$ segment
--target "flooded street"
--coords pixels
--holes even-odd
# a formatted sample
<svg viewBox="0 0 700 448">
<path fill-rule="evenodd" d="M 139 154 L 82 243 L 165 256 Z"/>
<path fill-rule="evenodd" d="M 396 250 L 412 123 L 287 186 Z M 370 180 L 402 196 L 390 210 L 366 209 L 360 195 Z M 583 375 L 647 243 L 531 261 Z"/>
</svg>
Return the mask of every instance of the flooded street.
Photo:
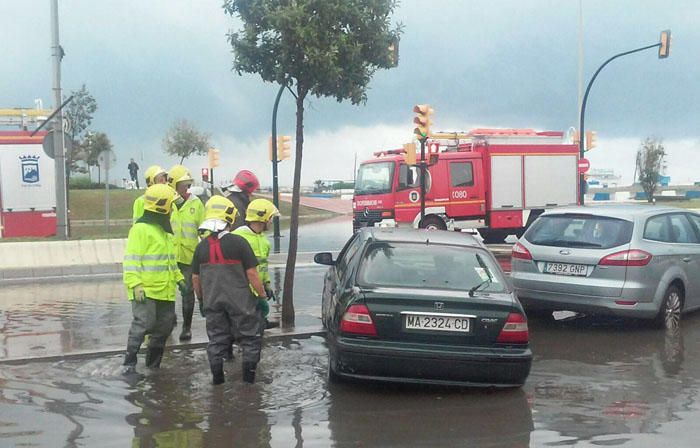
<svg viewBox="0 0 700 448">
<path fill-rule="evenodd" d="M 259 381 L 251 387 L 241 384 L 238 360 L 227 365 L 228 383 L 219 389 L 211 386 L 204 349 L 169 351 L 159 372 L 140 368 L 141 375 L 121 376 L 121 356 L 113 355 L 96 359 L 0 366 L 0 439 L 2 445 L 63 446 L 234 446 L 249 447 L 466 446 L 475 447 L 575 446 L 696 447 L 700 361 L 700 316 L 690 316 L 676 335 L 632 324 L 621 330 L 615 322 L 585 319 L 562 323 L 531 322 L 532 346 L 535 356 L 532 373 L 523 389 L 501 391 L 366 384 L 327 384 L 327 351 L 322 337 L 267 343 L 259 370 Z"/>
<path fill-rule="evenodd" d="M 121 372 L 122 354 L 130 320 L 130 310 L 120 279 L 91 282 L 39 283 L 3 287 L 0 291 L 0 360 L 15 361 L 0 363 L 0 446 L 233 447 L 539 447 L 554 446 L 695 447 L 698 436 L 700 377 L 700 312 L 684 317 L 680 331 L 668 334 L 635 321 L 582 317 L 553 322 L 535 318 L 530 319 L 530 336 L 534 359 L 531 373 L 523 389 L 501 391 L 374 384 L 329 384 L 327 377 L 327 350 L 323 336 L 267 338 L 256 384 L 247 387 L 241 382 L 240 359 L 226 365 L 227 384 L 213 388 L 203 345 L 206 340 L 203 318 L 195 315 L 193 347 L 171 347 L 178 342 L 171 337 L 161 370 L 149 371 L 140 359 L 137 374 L 125 377 Z M 323 267 L 299 267 L 296 272 L 295 304 L 297 326 L 319 327 Z M 303 231 L 303 251 L 338 250 L 345 240 L 348 219 L 326 222 L 317 232 Z M 277 267 L 271 271 L 274 288 L 280 289 L 284 271 Z M 30 358 L 70 355 L 67 359 L 25 360 Z"/>
</svg>

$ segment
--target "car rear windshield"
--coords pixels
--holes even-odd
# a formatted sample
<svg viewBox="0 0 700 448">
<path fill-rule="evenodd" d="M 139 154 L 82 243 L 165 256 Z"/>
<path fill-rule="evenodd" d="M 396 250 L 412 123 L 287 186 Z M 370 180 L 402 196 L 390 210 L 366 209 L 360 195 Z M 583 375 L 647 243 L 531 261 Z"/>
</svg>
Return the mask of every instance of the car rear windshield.
<svg viewBox="0 0 700 448">
<path fill-rule="evenodd" d="M 629 243 L 632 235 L 633 223 L 622 219 L 601 216 L 573 214 L 549 215 L 539 217 L 523 236 L 531 244 L 537 245 L 563 247 L 574 247 L 607 249 Z"/>
<path fill-rule="evenodd" d="M 488 255 L 478 250 L 467 247 L 410 243 L 374 243 L 369 246 L 364 254 L 357 281 L 364 286 L 393 286 L 411 288 L 470 290 L 489 292 L 503 292 L 505 283 L 499 268 Z"/>
</svg>

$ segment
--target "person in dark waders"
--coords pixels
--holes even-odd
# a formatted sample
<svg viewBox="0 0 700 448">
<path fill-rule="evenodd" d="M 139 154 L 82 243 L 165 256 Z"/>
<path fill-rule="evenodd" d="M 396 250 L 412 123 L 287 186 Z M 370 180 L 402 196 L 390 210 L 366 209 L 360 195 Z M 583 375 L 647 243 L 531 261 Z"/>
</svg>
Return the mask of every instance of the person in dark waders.
<svg viewBox="0 0 700 448">
<path fill-rule="evenodd" d="M 213 196 L 207 203 L 205 209 L 205 219 L 199 230 L 212 232 L 195 248 L 192 266 L 194 290 L 200 303 L 200 311 L 205 316 L 207 333 L 209 338 L 207 353 L 214 385 L 222 384 L 225 380 L 223 365 L 226 354 L 235 336 L 242 349 L 242 366 L 243 380 L 248 383 L 254 382 L 262 345 L 262 333 L 264 326 L 262 307 L 267 306 L 267 301 L 258 300 L 250 289 L 249 284 L 260 297 L 265 297 L 265 290 L 257 271 L 257 259 L 245 238 L 230 233 L 237 212 L 233 203 L 222 196 Z"/>
<path fill-rule="evenodd" d="M 159 368 L 166 340 L 174 328 L 176 288 L 185 289 L 184 279 L 177 264 L 177 256 L 170 223 L 170 215 L 177 193 L 167 185 L 157 184 L 148 187 L 144 195 L 144 213 L 130 229 L 123 264 L 123 277 L 132 307 L 133 318 L 129 332 L 124 364 L 126 373 L 134 372 L 137 361 L 137 355 L 146 335 L 150 335 L 145 365 L 150 368 Z"/>
</svg>

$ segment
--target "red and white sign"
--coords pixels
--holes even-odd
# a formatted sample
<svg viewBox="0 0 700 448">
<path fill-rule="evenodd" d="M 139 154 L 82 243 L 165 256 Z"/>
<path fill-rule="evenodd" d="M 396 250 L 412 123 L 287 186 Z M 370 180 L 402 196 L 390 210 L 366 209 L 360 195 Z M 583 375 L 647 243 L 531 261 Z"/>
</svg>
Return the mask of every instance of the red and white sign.
<svg viewBox="0 0 700 448">
<path fill-rule="evenodd" d="M 55 210 L 56 204 L 54 162 L 44 152 L 42 144 L 46 132 L 41 132 L 32 137 L 29 131 L 0 131 L 0 236 L 5 237 L 36 236 L 47 236 L 54 235 L 56 231 L 56 219 Z"/>
<path fill-rule="evenodd" d="M 578 162 L 578 172 L 581 174 L 588 172 L 590 168 L 590 164 L 589 160 L 585 158 L 581 158 Z"/>
</svg>

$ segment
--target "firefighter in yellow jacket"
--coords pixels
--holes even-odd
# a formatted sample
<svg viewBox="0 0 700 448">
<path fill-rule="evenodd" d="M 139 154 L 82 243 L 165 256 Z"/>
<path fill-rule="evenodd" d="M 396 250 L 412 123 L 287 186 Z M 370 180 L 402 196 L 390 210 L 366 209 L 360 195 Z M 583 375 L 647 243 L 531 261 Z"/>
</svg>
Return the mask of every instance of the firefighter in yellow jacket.
<svg viewBox="0 0 700 448">
<path fill-rule="evenodd" d="M 194 294 L 192 286 L 192 270 L 191 266 L 195 248 L 199 242 L 198 230 L 200 225 L 204 220 L 204 206 L 199 198 L 189 192 L 193 179 L 188 169 L 181 165 L 175 165 L 168 172 L 168 183 L 182 198 L 176 202 L 171 217 L 171 222 L 175 239 L 178 265 L 185 280 L 186 287 L 182 295 L 182 312 L 183 320 L 181 332 L 179 336 L 179 341 L 186 341 L 191 339 L 191 328 L 194 306 Z"/>
<path fill-rule="evenodd" d="M 268 259 L 271 248 L 271 243 L 264 234 L 268 227 L 271 220 L 276 217 L 281 215 L 273 203 L 266 199 L 255 199 L 249 203 L 245 215 L 245 225 L 235 229 L 233 233 L 242 237 L 248 242 L 257 258 L 258 262 L 257 269 L 265 290 L 267 300 L 276 300 L 271 284 L 271 279 L 269 274 Z M 265 318 L 269 313 L 269 305 L 263 312 Z M 268 329 L 271 326 L 267 324 Z"/>
<path fill-rule="evenodd" d="M 145 172 L 145 179 L 147 188 L 155 184 L 163 184 L 167 183 L 167 172 L 161 167 L 157 165 L 151 165 Z M 144 214 L 144 195 L 140 195 L 134 202 L 133 207 L 133 216 L 132 218 L 134 223 Z"/>
<path fill-rule="evenodd" d="M 126 371 L 133 371 L 137 362 L 137 355 L 146 334 L 150 335 L 146 360 L 147 367 L 156 368 L 160 366 L 166 340 L 172 331 L 174 324 L 176 288 L 184 289 L 183 277 L 177 265 L 176 254 L 170 222 L 170 216 L 173 202 L 177 196 L 176 192 L 167 185 L 157 184 L 148 187 L 144 195 L 144 214 L 132 227 L 129 233 L 123 264 L 123 277 L 132 306 L 133 318 L 129 332 L 125 360 Z"/>
</svg>

